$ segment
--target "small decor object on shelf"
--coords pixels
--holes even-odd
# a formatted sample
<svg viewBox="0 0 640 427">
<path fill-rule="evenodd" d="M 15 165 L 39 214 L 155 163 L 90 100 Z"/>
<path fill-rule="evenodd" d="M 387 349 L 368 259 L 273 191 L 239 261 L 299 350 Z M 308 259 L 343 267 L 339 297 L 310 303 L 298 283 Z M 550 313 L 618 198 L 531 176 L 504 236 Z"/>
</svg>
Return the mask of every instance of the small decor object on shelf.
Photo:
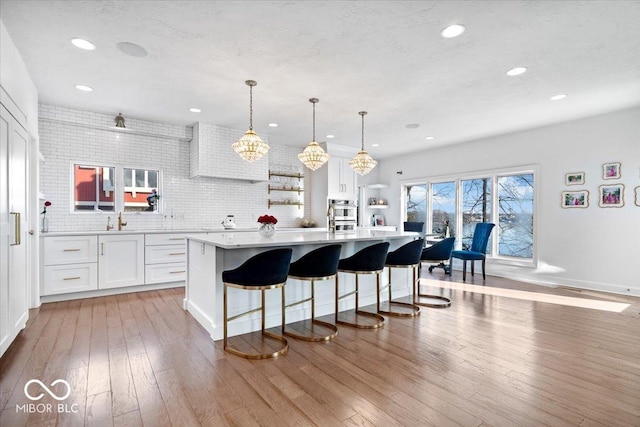
<svg viewBox="0 0 640 427">
<path fill-rule="evenodd" d="M 603 164 L 603 179 L 617 179 L 621 178 L 621 163 L 617 162 L 607 163 Z"/>
<path fill-rule="evenodd" d="M 43 209 L 42 213 L 41 211 L 42 217 L 41 232 L 45 233 L 49 231 L 49 228 L 48 219 L 46 215 L 47 211 L 47 207 L 51 206 L 52 203 L 49 201 L 45 201 Z"/>
<path fill-rule="evenodd" d="M 259 235 L 266 238 L 274 236 L 275 230 L 275 226 L 278 221 L 274 216 L 268 215 L 263 215 L 258 218 L 258 221 L 261 225 L 258 230 Z"/>
<path fill-rule="evenodd" d="M 565 185 L 584 185 L 585 183 L 585 173 L 583 172 L 574 172 L 570 173 L 566 173 L 565 176 Z"/>
<path fill-rule="evenodd" d="M 603 185 L 599 186 L 599 207 L 624 207 L 624 184 L 614 184 L 612 185 Z"/>
<path fill-rule="evenodd" d="M 580 190 L 578 191 L 566 191 L 562 192 L 561 204 L 562 208 L 587 208 L 589 205 L 589 191 L 585 190 Z"/>
</svg>

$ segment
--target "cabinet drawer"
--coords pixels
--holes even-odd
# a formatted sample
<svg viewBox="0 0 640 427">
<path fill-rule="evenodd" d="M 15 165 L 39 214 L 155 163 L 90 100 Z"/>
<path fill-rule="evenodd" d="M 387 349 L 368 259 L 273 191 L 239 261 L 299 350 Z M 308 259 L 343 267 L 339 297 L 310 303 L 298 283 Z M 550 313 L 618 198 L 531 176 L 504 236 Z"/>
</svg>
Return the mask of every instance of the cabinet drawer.
<svg viewBox="0 0 640 427">
<path fill-rule="evenodd" d="M 93 262 L 97 262 L 97 236 L 93 235 L 85 236 L 71 236 L 47 237 L 43 239 L 44 255 L 44 265 L 73 264 Z"/>
<path fill-rule="evenodd" d="M 145 234 L 145 245 L 149 246 L 152 245 L 164 245 L 185 244 L 186 240 L 183 234 L 161 233 L 156 234 Z"/>
<path fill-rule="evenodd" d="M 177 262 L 179 263 L 158 264 L 145 266 L 145 283 L 148 284 L 161 283 L 186 280 L 186 262 Z"/>
<path fill-rule="evenodd" d="M 186 262 L 186 244 L 181 245 L 148 246 L 145 247 L 145 264 L 171 263 L 180 262 Z"/>
<path fill-rule="evenodd" d="M 97 283 L 97 263 L 86 263 L 84 264 L 77 264 L 46 266 L 44 268 L 43 295 L 54 295 L 74 292 L 94 290 L 98 288 Z"/>
</svg>

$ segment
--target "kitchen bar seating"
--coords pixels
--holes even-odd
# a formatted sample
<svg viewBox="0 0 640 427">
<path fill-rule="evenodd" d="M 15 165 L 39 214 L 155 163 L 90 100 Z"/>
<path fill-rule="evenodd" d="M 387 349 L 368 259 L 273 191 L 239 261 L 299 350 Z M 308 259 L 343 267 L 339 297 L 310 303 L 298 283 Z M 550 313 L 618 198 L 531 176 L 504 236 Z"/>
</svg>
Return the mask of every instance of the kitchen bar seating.
<svg viewBox="0 0 640 427">
<path fill-rule="evenodd" d="M 388 249 L 390 245 L 389 242 L 384 242 L 365 247 L 351 256 L 340 260 L 338 266 L 338 273 L 350 273 L 355 275 L 355 290 L 343 295 L 339 295 L 339 274 L 336 277 L 335 308 L 335 323 L 365 329 L 373 329 L 382 327 L 385 321 L 384 317 L 378 314 L 360 310 L 359 305 L 359 275 L 364 274 L 376 274 L 376 296 L 377 306 L 379 306 L 380 293 L 378 291 L 380 287 L 380 276 L 384 268 Z M 355 321 L 340 320 L 339 315 L 339 300 L 355 294 Z M 357 321 L 358 314 L 373 319 L 375 323 L 361 323 Z"/>
<path fill-rule="evenodd" d="M 276 357 L 286 352 L 288 348 L 287 340 L 283 337 L 265 330 L 265 290 L 281 288 L 282 306 L 282 328 L 284 331 L 284 288 L 287 278 L 293 249 L 285 248 L 283 249 L 275 249 L 261 253 L 250 258 L 237 268 L 221 272 L 224 285 L 223 296 L 223 329 L 224 350 L 233 354 L 249 359 L 264 359 Z M 262 347 L 267 347 L 265 338 L 277 342 L 279 348 L 275 350 L 271 348 L 267 351 L 262 351 L 250 353 L 229 347 L 227 334 L 228 322 L 258 311 L 261 312 Z M 228 287 L 252 291 L 261 290 L 261 307 L 238 314 L 228 318 L 227 314 L 228 304 Z"/>
<path fill-rule="evenodd" d="M 378 289 L 378 293 L 382 292 L 387 289 L 389 294 L 388 303 L 388 310 L 381 309 L 380 297 L 378 298 L 377 311 L 384 314 L 403 317 L 413 317 L 420 314 L 420 307 L 411 303 L 392 300 L 392 268 L 412 269 L 412 289 L 414 292 L 416 282 L 418 278 L 417 274 L 423 247 L 424 247 L 424 239 L 420 238 L 410 242 L 387 254 L 385 265 L 388 270 L 388 284 L 384 287 Z M 394 305 L 408 308 L 402 311 L 394 311 L 391 307 Z"/>
<path fill-rule="evenodd" d="M 315 342 L 329 340 L 335 337 L 338 332 L 336 325 L 316 319 L 315 316 L 315 282 L 325 280 L 335 279 L 337 272 L 341 249 L 341 245 L 337 244 L 318 248 L 309 252 L 290 265 L 288 276 L 291 279 L 306 281 L 310 281 L 311 287 L 311 294 L 310 298 L 304 299 L 291 303 L 287 304 L 284 310 L 285 316 L 283 321 L 284 329 L 284 334 L 302 340 Z M 286 328 L 286 308 L 287 308 L 311 301 L 311 329 L 310 333 L 304 334 L 292 331 L 293 328 Z M 325 332 L 317 333 L 314 330 L 314 325 L 319 325 Z M 292 287 L 290 283 L 287 287 Z"/>
</svg>

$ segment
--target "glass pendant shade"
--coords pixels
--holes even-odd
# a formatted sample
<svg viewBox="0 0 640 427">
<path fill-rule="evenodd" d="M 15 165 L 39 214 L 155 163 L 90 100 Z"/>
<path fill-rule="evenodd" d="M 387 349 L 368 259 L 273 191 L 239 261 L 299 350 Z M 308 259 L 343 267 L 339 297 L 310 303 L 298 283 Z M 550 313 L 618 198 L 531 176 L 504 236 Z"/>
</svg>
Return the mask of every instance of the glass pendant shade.
<svg viewBox="0 0 640 427">
<path fill-rule="evenodd" d="M 361 149 L 356 156 L 349 161 L 349 166 L 356 172 L 360 175 L 363 176 L 367 174 L 373 170 L 377 164 L 377 161 L 372 158 L 364 149 L 364 117 L 367 113 L 366 111 L 362 111 L 358 113 L 362 118 L 362 142 Z"/>
<path fill-rule="evenodd" d="M 308 100 L 313 104 L 313 131 L 312 140 L 304 150 L 298 156 L 299 159 L 305 166 L 314 171 L 323 166 L 329 160 L 329 154 L 325 152 L 323 148 L 315 141 L 315 104 L 320 101 L 316 98 L 312 98 Z"/>
<path fill-rule="evenodd" d="M 252 80 L 248 80 L 244 82 L 250 87 L 250 124 L 249 129 L 239 140 L 232 144 L 233 150 L 241 156 L 245 160 L 252 163 L 258 160 L 267 153 L 270 147 L 253 131 L 252 122 L 252 88 L 257 85 L 257 82 Z"/>
</svg>

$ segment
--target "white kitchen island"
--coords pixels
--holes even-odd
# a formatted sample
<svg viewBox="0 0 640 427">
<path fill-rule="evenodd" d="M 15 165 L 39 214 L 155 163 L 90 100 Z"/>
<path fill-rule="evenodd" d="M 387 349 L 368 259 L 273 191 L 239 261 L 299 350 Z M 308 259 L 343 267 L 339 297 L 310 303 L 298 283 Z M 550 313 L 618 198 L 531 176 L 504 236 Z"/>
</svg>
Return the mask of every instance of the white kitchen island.
<svg viewBox="0 0 640 427">
<path fill-rule="evenodd" d="M 345 258 L 370 245 L 385 241 L 390 242 L 390 252 L 418 237 L 418 233 L 369 230 L 358 230 L 352 233 L 332 234 L 325 231 L 307 231 L 303 233 L 292 231 L 278 231 L 273 237 L 264 238 L 255 233 L 229 232 L 205 235 L 187 235 L 187 277 L 184 307 L 211 335 L 215 341 L 223 338 L 223 292 L 222 271 L 236 268 L 256 254 L 277 248 L 288 247 L 293 249 L 292 262 L 317 247 L 337 243 L 342 245 L 341 258 Z M 229 288 L 229 316 L 260 306 L 260 293 Z M 316 316 L 323 316 L 334 312 L 334 280 L 318 282 L 316 286 Z M 281 304 L 279 291 L 268 291 L 266 297 L 267 327 L 280 325 Z M 260 330 L 260 314 L 256 314 L 230 323 L 228 328 L 229 336 Z M 375 275 L 363 275 L 360 280 L 360 291 L 359 298 L 361 306 L 376 303 Z M 289 278 L 285 289 L 288 302 L 309 296 L 309 285 Z M 408 295 L 413 289 L 406 273 L 393 271 L 394 297 Z M 287 323 L 310 318 L 310 305 L 306 304 L 287 310 Z M 340 293 L 354 289 L 353 275 L 340 275 Z M 354 299 L 347 298 L 340 302 L 340 311 L 354 308 Z M 386 282 L 384 274 L 382 282 Z"/>
</svg>

